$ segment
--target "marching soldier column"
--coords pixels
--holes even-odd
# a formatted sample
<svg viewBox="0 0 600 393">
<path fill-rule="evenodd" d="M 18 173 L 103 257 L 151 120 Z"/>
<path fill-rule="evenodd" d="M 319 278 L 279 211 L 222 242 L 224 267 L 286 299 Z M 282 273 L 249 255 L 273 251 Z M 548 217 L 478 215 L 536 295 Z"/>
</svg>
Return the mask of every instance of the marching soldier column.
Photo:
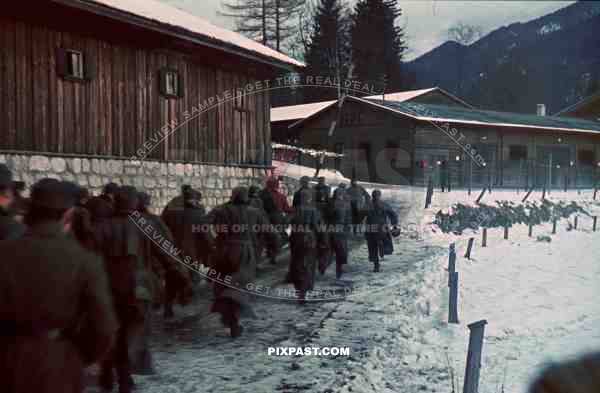
<svg viewBox="0 0 600 393">
<path fill-rule="evenodd" d="M 116 381 L 120 393 L 129 393 L 135 388 L 131 374 L 154 374 L 149 344 L 152 310 L 162 305 L 164 318 L 173 317 L 173 303 L 187 304 L 192 298 L 194 285 L 201 279 L 151 238 L 139 225 L 142 221 L 155 229 L 154 239 L 159 236 L 173 244 L 186 255 L 223 274 L 231 276 L 235 286 L 215 281 L 211 283 L 215 295 L 211 311 L 218 313 L 234 338 L 242 334 L 241 317 L 251 310 L 252 295 L 242 289 L 256 279 L 256 268 L 264 250 L 273 264 L 286 241 L 291 245 L 287 279 L 300 293 L 300 303 L 304 303 L 308 292 L 314 289 L 317 268 L 322 276 L 336 256 L 336 278 L 340 279 L 348 260 L 348 241 L 354 229 L 365 221 L 370 260 L 379 272 L 381 256 L 390 253 L 391 239 L 389 233 L 371 234 L 368 229 L 398 223 L 397 215 L 380 199 L 381 191 L 374 191 L 371 198 L 353 181 L 350 189 L 341 183 L 333 193 L 322 176 L 313 189 L 307 176 L 301 179 L 301 186 L 290 205 L 277 177 L 268 177 L 262 190 L 257 186 L 235 188 L 231 200 L 207 213 L 201 202 L 202 194 L 186 185 L 158 217 L 149 211 L 150 195 L 132 187 L 108 183 L 100 195 L 91 197 L 88 191 L 72 183 L 49 179 L 40 180 L 32 186 L 29 201 L 19 196 L 22 184 L 14 181 L 8 168 L 0 163 L 0 291 L 2 298 L 0 305 L 0 385 L 5 393 L 81 392 L 83 388 L 83 367 L 93 363 L 101 364 L 98 384 L 106 391 L 111 391 Z M 131 216 L 141 217 L 137 223 Z"/>
</svg>

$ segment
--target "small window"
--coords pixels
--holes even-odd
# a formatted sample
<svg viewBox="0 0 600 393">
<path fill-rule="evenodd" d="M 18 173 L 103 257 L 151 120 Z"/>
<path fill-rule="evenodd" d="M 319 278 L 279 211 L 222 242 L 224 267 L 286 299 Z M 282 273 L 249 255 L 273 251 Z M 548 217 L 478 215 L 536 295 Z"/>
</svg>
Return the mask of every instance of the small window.
<svg viewBox="0 0 600 393">
<path fill-rule="evenodd" d="M 180 75 L 178 71 L 170 69 L 162 69 L 160 73 L 160 91 L 163 96 L 168 97 L 183 97 L 184 87 L 182 76 Z"/>
<path fill-rule="evenodd" d="M 93 58 L 89 56 L 84 56 L 83 52 L 70 49 L 57 48 L 56 55 L 56 67 L 57 75 L 65 79 L 77 81 L 92 80 L 95 75 L 95 63 Z"/>
<path fill-rule="evenodd" d="M 526 160 L 527 158 L 527 146 L 519 145 L 511 145 L 509 148 L 509 154 L 510 160 L 516 160 L 514 161 L 522 160 Z"/>
<path fill-rule="evenodd" d="M 83 60 L 83 56 L 81 52 L 68 50 L 66 51 L 67 57 L 67 76 L 80 79 L 84 78 Z"/>
<path fill-rule="evenodd" d="M 165 93 L 168 95 L 177 95 L 178 89 L 178 76 L 176 72 L 170 71 L 166 73 L 166 89 Z"/>
</svg>

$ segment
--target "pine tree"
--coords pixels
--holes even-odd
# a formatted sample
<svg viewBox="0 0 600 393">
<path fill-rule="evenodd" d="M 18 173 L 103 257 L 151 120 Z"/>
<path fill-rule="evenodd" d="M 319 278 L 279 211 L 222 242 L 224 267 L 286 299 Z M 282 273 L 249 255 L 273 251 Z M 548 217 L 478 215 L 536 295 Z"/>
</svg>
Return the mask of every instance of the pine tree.
<svg viewBox="0 0 600 393">
<path fill-rule="evenodd" d="M 221 14 L 235 19 L 235 30 L 240 33 L 263 44 L 271 47 L 281 52 L 285 42 L 295 35 L 296 31 L 298 14 L 306 2 L 305 0 L 226 0 L 221 3 L 225 11 Z"/>
<path fill-rule="evenodd" d="M 401 11 L 396 0 L 359 0 L 355 7 L 351 31 L 351 38 L 354 79 L 363 84 L 368 84 L 375 87 L 375 90 L 389 92 L 401 90 L 403 86 L 403 80 L 401 70 L 401 60 L 406 49 L 403 29 L 396 25 L 396 20 L 401 15 Z"/>
<path fill-rule="evenodd" d="M 304 59 L 307 67 L 303 70 L 303 80 L 310 76 L 314 77 L 319 76 L 326 78 L 341 80 L 347 79 L 349 75 L 350 62 L 349 17 L 341 0 L 320 0 L 314 12 L 311 24 L 311 32 L 306 47 Z M 306 87 L 303 92 L 305 102 L 310 102 L 334 99 L 338 98 L 338 91 L 332 88 Z"/>
</svg>

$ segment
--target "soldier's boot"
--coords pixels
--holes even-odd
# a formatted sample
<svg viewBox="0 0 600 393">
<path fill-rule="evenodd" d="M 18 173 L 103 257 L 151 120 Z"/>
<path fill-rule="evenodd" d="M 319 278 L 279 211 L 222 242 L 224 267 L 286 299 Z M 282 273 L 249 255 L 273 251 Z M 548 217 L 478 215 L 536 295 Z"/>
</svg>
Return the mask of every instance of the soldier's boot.
<svg viewBox="0 0 600 393">
<path fill-rule="evenodd" d="M 299 298 L 298 302 L 300 305 L 304 305 L 306 300 L 306 292 L 305 290 L 301 290 L 299 294 Z"/>
<path fill-rule="evenodd" d="M 342 264 L 337 263 L 336 266 L 336 279 L 340 279 L 342 275 L 343 271 L 342 266 Z"/>
<path fill-rule="evenodd" d="M 232 338 L 236 338 L 240 337 L 243 331 L 243 327 L 238 323 L 233 324 L 230 329 L 230 334 Z"/>
<path fill-rule="evenodd" d="M 374 265 L 374 270 L 372 271 L 376 272 L 380 272 L 380 264 L 379 262 L 375 262 Z"/>
</svg>

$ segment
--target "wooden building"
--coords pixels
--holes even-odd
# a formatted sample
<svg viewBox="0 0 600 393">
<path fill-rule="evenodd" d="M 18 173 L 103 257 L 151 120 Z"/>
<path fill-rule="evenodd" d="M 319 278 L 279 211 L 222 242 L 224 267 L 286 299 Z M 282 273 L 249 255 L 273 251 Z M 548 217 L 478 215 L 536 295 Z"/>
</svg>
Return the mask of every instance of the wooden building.
<svg viewBox="0 0 600 393">
<path fill-rule="evenodd" d="M 435 94 L 423 97 L 417 96 L 407 100 L 394 100 L 394 95 L 361 98 L 346 96 L 340 106 L 334 103 L 291 124 L 289 132 L 295 133 L 304 146 L 323 148 L 344 154 L 344 158 L 329 162 L 327 166 L 334 166 L 348 177 L 355 173 L 359 180 L 397 184 L 423 185 L 431 178 L 438 183 L 447 177 L 454 187 L 478 186 L 490 183 L 497 186 L 512 187 L 543 186 L 554 187 L 591 185 L 595 178 L 600 159 L 600 123 L 575 118 L 531 115 L 478 110 L 438 89 Z"/>
<path fill-rule="evenodd" d="M 0 153 L 39 153 L 52 155 L 112 158 L 146 157 L 153 160 L 236 165 L 268 166 L 271 160 L 270 103 L 268 90 L 236 95 L 247 86 L 302 66 L 299 62 L 230 31 L 216 27 L 204 20 L 154 0 L 22 0 L 7 2 L 0 9 Z M 163 138 L 165 131 L 174 131 L 169 137 Z"/>
</svg>

